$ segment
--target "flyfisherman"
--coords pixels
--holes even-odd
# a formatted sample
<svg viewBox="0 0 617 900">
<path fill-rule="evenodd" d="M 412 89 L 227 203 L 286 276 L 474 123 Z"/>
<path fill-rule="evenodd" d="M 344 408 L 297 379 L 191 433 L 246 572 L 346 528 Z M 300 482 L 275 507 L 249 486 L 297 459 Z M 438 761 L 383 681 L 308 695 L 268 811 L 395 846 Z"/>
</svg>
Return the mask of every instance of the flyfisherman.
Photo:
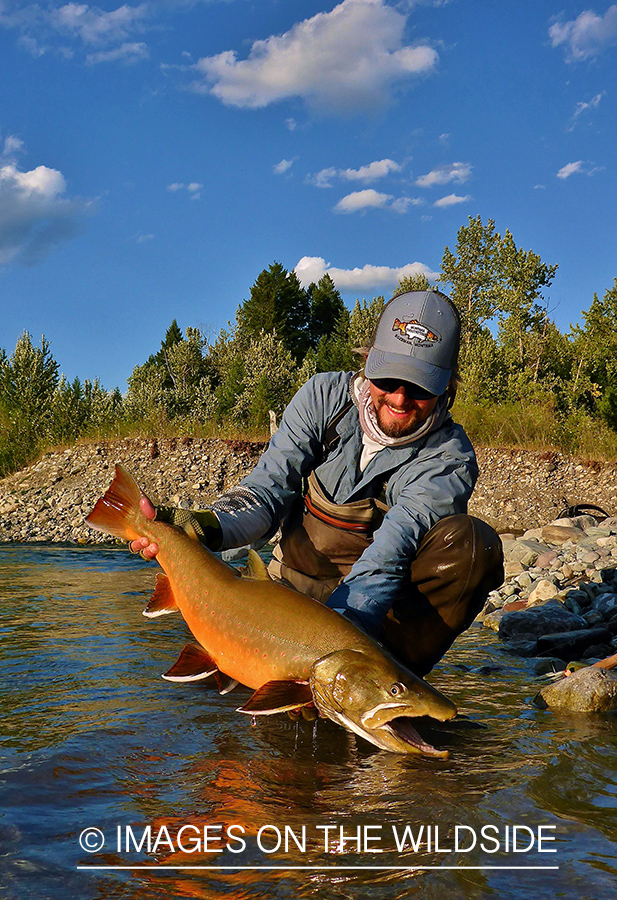
<svg viewBox="0 0 617 900">
<path fill-rule="evenodd" d="M 449 413 L 456 394 L 460 323 L 455 305 L 440 291 L 428 290 L 401 294 L 385 305 L 361 372 L 318 373 L 294 395 L 268 447 L 249 476 L 203 511 L 190 511 L 141 503 L 145 514 L 195 531 L 203 543 L 215 551 L 247 545 L 282 531 L 269 570 L 272 576 L 336 609 L 379 640 L 418 675 L 425 675 L 474 619 L 490 591 L 503 582 L 503 554 L 499 536 L 485 523 L 467 514 L 467 505 L 477 478 L 477 464 L 470 440 Z M 159 548 L 144 538 L 130 544 L 133 551 L 153 559 Z"/>
</svg>

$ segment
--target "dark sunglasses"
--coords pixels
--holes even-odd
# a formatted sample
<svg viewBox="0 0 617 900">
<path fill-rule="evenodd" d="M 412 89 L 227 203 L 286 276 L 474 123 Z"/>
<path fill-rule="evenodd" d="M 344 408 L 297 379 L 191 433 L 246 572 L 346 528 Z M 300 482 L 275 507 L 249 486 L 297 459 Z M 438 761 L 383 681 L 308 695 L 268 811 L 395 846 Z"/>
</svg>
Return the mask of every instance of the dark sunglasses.
<svg viewBox="0 0 617 900">
<path fill-rule="evenodd" d="M 381 391 L 388 393 L 392 393 L 396 391 L 399 386 L 403 387 L 405 393 L 408 399 L 415 400 L 427 400 L 434 399 L 436 395 L 415 384 L 397 379 L 387 378 L 373 379 L 369 380 Z"/>
</svg>

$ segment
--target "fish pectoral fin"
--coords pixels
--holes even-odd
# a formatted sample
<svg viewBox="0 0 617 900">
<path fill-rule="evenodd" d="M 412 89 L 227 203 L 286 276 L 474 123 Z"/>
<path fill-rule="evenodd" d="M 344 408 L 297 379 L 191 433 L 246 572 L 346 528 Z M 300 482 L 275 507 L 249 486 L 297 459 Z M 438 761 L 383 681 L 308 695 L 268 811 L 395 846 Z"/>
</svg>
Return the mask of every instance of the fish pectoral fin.
<svg viewBox="0 0 617 900">
<path fill-rule="evenodd" d="M 255 580 L 263 580 L 270 581 L 271 579 L 264 561 L 255 550 L 251 548 L 248 552 L 247 566 L 242 569 L 243 576 L 251 578 Z"/>
<path fill-rule="evenodd" d="M 291 680 L 274 680 L 268 682 L 257 689 L 248 701 L 241 707 L 237 711 L 253 715 L 268 715 L 286 711 L 307 705 L 313 702 L 313 696 L 308 682 Z"/>
<path fill-rule="evenodd" d="M 218 667 L 212 658 L 202 647 L 188 643 L 181 652 L 177 660 L 173 665 L 162 677 L 167 680 L 175 682 L 189 682 L 202 680 L 218 672 Z"/>
<path fill-rule="evenodd" d="M 178 611 L 178 607 L 174 596 L 168 576 L 163 573 L 157 573 L 154 591 L 148 603 L 143 611 L 143 615 L 147 617 L 156 617 Z"/>
</svg>

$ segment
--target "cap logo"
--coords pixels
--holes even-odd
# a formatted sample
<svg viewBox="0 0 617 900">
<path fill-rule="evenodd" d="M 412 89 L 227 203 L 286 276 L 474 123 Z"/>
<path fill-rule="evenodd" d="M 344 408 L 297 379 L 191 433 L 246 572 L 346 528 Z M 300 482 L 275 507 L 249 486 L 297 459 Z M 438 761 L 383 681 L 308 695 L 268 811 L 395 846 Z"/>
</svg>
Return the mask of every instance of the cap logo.
<svg viewBox="0 0 617 900">
<path fill-rule="evenodd" d="M 396 318 L 392 327 L 395 338 L 403 342 L 414 345 L 424 347 L 429 347 L 441 341 L 441 336 L 416 320 L 402 321 Z"/>
</svg>

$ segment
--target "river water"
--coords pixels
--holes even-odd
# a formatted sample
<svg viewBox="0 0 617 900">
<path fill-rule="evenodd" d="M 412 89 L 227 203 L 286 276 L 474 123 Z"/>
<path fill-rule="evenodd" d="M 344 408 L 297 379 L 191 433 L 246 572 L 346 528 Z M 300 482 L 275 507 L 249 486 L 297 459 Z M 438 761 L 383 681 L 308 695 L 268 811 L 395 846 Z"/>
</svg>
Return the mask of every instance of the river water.
<svg viewBox="0 0 617 900">
<path fill-rule="evenodd" d="M 468 725 L 444 728 L 429 737 L 451 753 L 447 760 L 400 756 L 377 750 L 329 721 L 292 723 L 285 715 L 254 720 L 234 711 L 249 694 L 243 687 L 222 697 L 210 686 L 168 684 L 160 678 L 190 636 L 180 616 L 146 620 L 140 613 L 152 589 L 155 567 L 117 548 L 3 544 L 0 548 L 1 719 L 0 728 L 0 896 L 12 900 L 148 900 L 161 898 L 359 898 L 566 898 L 612 900 L 617 896 L 617 718 L 571 717 L 536 710 L 530 702 L 541 683 L 532 676 L 529 662 L 506 656 L 492 632 L 475 627 L 460 639 L 430 678 L 469 718 Z"/>
</svg>

